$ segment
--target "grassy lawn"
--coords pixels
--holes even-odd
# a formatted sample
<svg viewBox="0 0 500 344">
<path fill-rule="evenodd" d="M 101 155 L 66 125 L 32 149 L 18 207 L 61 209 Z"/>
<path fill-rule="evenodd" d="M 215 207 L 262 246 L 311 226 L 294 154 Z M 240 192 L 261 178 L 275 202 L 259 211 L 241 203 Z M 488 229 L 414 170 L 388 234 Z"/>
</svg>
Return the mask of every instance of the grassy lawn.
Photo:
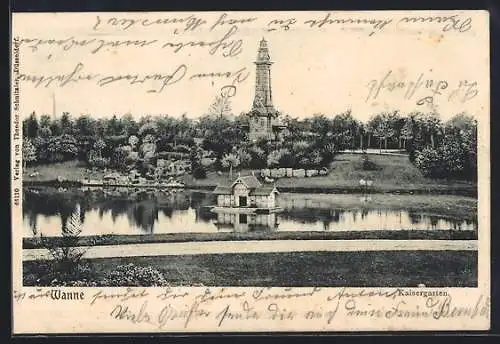
<svg viewBox="0 0 500 344">
<path fill-rule="evenodd" d="M 472 231 L 442 230 L 431 230 L 427 231 L 419 230 L 379 230 L 375 231 L 357 231 L 335 232 L 252 232 L 239 233 L 237 232 L 223 233 L 182 233 L 162 234 L 140 235 L 114 235 L 92 236 L 80 237 L 77 243 L 78 246 L 116 245 L 146 243 L 191 242 L 222 241 L 267 240 L 348 240 L 371 239 L 402 240 L 477 240 L 477 233 Z M 43 246 L 37 238 L 23 238 L 23 248 L 28 249 L 39 248 Z M 58 242 L 62 247 L 69 244 L 64 244 L 64 240 L 52 237 L 45 238 L 46 242 Z"/>
<path fill-rule="evenodd" d="M 24 171 L 23 176 L 23 180 L 26 181 L 42 182 L 55 180 L 59 176 L 60 176 L 69 181 L 79 181 L 84 178 L 89 177 L 92 179 L 102 179 L 104 175 L 109 172 L 97 171 L 87 172 L 87 169 L 83 162 L 75 161 L 68 161 L 66 162 L 43 165 L 39 165 L 35 167 L 27 167 Z M 30 177 L 30 174 L 35 171 L 39 172 L 39 176 Z"/>
<path fill-rule="evenodd" d="M 324 185 L 345 188 L 359 187 L 359 179 L 368 179 L 373 180 L 373 186 L 375 190 L 381 189 L 385 190 L 402 189 L 421 189 L 441 187 L 471 185 L 470 183 L 458 182 L 452 182 L 445 180 L 437 180 L 425 178 L 417 168 L 411 164 L 407 156 L 369 155 L 371 161 L 379 167 L 379 170 L 373 171 L 366 171 L 362 169 L 362 162 L 360 154 L 351 154 L 345 153 L 337 156 L 330 166 L 330 173 L 326 176 L 319 176 L 312 178 L 304 178 L 300 186 L 305 186 L 320 187 Z M 296 180 L 292 179 L 283 179 L 278 182 L 278 186 L 288 186 L 292 187 L 296 184 Z"/>
<path fill-rule="evenodd" d="M 407 251 L 403 252 L 389 251 L 387 252 L 327 252 L 236 254 L 217 254 L 186 256 L 142 257 L 91 259 L 92 267 L 98 278 L 122 265 L 132 263 L 138 266 L 151 267 L 160 271 L 171 285 L 238 286 L 310 287 L 314 286 L 325 287 L 415 287 L 422 283 L 429 287 L 477 287 L 477 252 L 463 251 Z M 23 262 L 24 279 L 36 280 L 38 262 Z"/>
<path fill-rule="evenodd" d="M 374 181 L 370 192 L 418 192 L 457 193 L 474 193 L 477 186 L 473 183 L 458 181 L 438 180 L 425 178 L 416 167 L 411 164 L 407 156 L 378 155 L 372 154 L 370 158 L 380 169 L 373 171 L 366 171 L 362 169 L 361 154 L 344 153 L 337 156 L 330 166 L 330 173 L 325 176 L 318 176 L 310 178 L 284 178 L 277 180 L 276 185 L 282 190 L 289 191 L 326 190 L 330 192 L 355 191 L 361 191 L 359 184 L 360 179 L 368 179 Z M 230 183 L 229 173 L 225 172 L 221 175 L 214 172 L 209 172 L 206 179 L 198 180 L 186 175 L 184 180 L 187 185 L 195 187 L 212 187 L 217 185 Z M 252 170 L 240 170 L 241 175 L 250 175 Z M 237 176 L 238 172 L 233 172 L 233 179 Z M 257 176 L 261 171 L 255 170 Z"/>
</svg>

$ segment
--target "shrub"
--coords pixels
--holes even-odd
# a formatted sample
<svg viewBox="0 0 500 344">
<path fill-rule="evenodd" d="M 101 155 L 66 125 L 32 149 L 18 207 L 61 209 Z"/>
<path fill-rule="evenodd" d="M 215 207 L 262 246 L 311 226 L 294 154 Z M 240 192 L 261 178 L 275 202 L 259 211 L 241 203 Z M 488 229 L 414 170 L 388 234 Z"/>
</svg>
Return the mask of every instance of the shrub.
<svg viewBox="0 0 500 344">
<path fill-rule="evenodd" d="M 197 179 L 205 179 L 206 177 L 206 168 L 201 165 L 198 165 L 193 168 L 193 177 Z"/>
<path fill-rule="evenodd" d="M 372 171 L 379 170 L 380 168 L 377 164 L 370 160 L 369 155 L 365 153 L 362 156 L 362 169 L 366 171 Z"/>
<path fill-rule="evenodd" d="M 86 262 L 80 262 L 76 264 L 71 272 L 60 270 L 58 266 L 52 262 L 41 262 L 36 265 L 35 273 L 25 273 L 23 277 L 23 285 L 28 286 L 54 286 L 77 287 L 124 287 L 128 286 L 155 287 L 159 287 L 170 286 L 161 272 L 151 267 L 147 267 L 137 266 L 131 263 L 126 265 L 120 265 L 114 270 L 106 272 L 99 276 L 91 264 Z"/>
<path fill-rule="evenodd" d="M 28 286 L 66 286 L 70 287 L 74 286 L 81 287 L 89 287 L 98 286 L 95 272 L 91 264 L 82 262 L 75 263 L 71 271 L 67 271 L 65 268 L 60 266 L 60 262 L 48 262 L 37 262 L 35 273 L 26 273 L 23 278 L 23 285 Z"/>
<path fill-rule="evenodd" d="M 131 263 L 125 265 L 121 265 L 111 272 L 106 273 L 106 276 L 98 282 L 104 286 L 112 286 L 119 287 L 130 286 L 153 287 L 157 287 L 168 286 L 168 283 L 161 272 L 149 266 L 147 267 L 137 266 Z"/>
<path fill-rule="evenodd" d="M 203 167 L 207 168 L 211 166 L 215 163 L 216 159 L 210 158 L 202 158 L 201 160 L 200 158 L 200 163 Z"/>
<path fill-rule="evenodd" d="M 43 247 L 48 250 L 52 257 L 53 269 L 62 274 L 72 274 L 78 266 L 83 256 L 87 250 L 86 248 L 78 247 L 79 239 L 82 229 L 82 223 L 81 210 L 78 204 L 67 221 L 63 229 L 63 236 L 59 238 L 46 238 L 42 235 L 40 236 L 40 240 Z"/>
<path fill-rule="evenodd" d="M 430 147 L 426 147 L 421 151 L 416 154 L 415 160 L 415 164 L 418 169 L 422 172 L 424 176 L 429 177 L 443 177 L 446 173 L 446 168 L 445 163 L 436 149 Z"/>
</svg>

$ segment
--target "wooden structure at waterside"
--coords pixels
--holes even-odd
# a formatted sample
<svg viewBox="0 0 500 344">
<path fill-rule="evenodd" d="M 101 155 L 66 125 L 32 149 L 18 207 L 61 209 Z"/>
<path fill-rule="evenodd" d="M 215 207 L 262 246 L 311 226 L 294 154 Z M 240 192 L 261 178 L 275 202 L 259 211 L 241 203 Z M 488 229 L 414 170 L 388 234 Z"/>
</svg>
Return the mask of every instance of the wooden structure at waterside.
<svg viewBox="0 0 500 344">
<path fill-rule="evenodd" d="M 217 223 L 221 228 L 228 227 L 232 228 L 237 231 L 246 231 L 261 228 L 265 230 L 276 229 L 278 224 L 278 220 L 275 214 L 281 211 L 281 208 L 277 206 L 276 197 L 279 193 L 275 185 L 269 185 L 263 184 L 253 175 L 248 176 L 239 177 L 230 185 L 224 186 L 218 185 L 213 192 L 217 198 L 217 205 L 212 208 L 212 212 L 217 213 Z"/>
<path fill-rule="evenodd" d="M 222 208 L 227 209 L 233 209 L 241 212 L 250 213 L 258 212 L 263 213 L 269 213 L 279 209 L 276 205 L 276 196 L 279 192 L 275 186 L 262 184 L 253 174 L 249 176 L 239 177 L 230 185 L 226 186 L 217 186 L 213 192 L 217 197 L 217 205 L 214 209 Z"/>
</svg>

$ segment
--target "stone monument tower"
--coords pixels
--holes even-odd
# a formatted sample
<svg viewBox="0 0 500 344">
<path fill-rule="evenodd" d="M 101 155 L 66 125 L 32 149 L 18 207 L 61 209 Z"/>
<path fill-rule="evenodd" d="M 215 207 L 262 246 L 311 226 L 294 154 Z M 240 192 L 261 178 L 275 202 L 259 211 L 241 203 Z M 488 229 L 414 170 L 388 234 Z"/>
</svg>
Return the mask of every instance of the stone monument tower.
<svg viewBox="0 0 500 344">
<path fill-rule="evenodd" d="M 271 66 L 273 62 L 271 63 L 267 42 L 264 38 L 260 41 L 257 58 L 255 62 L 256 68 L 256 73 L 255 94 L 252 109 L 249 115 L 249 138 L 251 142 L 260 139 L 275 140 L 279 139 L 279 133 L 284 127 L 279 120 L 279 114 L 274 108 L 272 100 L 271 75 Z"/>
</svg>

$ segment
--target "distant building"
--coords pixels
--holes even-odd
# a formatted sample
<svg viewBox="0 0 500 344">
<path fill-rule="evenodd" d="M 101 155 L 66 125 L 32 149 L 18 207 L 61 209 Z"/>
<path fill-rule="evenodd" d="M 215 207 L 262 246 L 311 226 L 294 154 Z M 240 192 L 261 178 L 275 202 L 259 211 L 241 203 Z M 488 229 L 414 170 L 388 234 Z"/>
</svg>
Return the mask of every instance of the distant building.
<svg viewBox="0 0 500 344">
<path fill-rule="evenodd" d="M 270 68 L 273 62 L 271 62 L 268 48 L 267 41 L 263 38 L 260 42 L 257 59 L 255 62 L 256 70 L 255 96 L 253 102 L 252 109 L 249 114 L 249 141 L 255 141 L 260 139 L 273 140 L 280 140 L 282 131 L 286 126 L 280 121 L 279 112 L 275 110 L 272 100 L 271 75 Z"/>
<path fill-rule="evenodd" d="M 230 186 L 217 186 L 213 192 L 217 197 L 217 207 L 243 208 L 260 208 L 269 209 L 276 208 L 276 196 L 279 192 L 274 185 L 263 185 L 255 176 L 251 175 L 251 176 L 238 177 Z"/>
</svg>

